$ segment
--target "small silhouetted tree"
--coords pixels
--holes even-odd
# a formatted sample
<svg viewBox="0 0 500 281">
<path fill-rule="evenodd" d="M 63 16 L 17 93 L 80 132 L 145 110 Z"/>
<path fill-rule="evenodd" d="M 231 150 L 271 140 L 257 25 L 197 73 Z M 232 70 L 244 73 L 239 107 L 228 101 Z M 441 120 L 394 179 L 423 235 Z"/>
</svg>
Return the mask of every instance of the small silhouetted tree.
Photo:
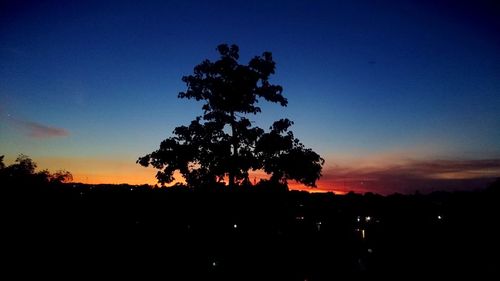
<svg viewBox="0 0 500 281">
<path fill-rule="evenodd" d="M 12 175 L 18 177 L 34 175 L 37 167 L 37 165 L 30 157 L 23 154 L 20 154 L 16 159 L 14 164 L 11 165 L 6 168 L 11 174 Z"/>
<path fill-rule="evenodd" d="M 253 58 L 246 65 L 238 63 L 239 55 L 239 46 L 222 44 L 217 47 L 220 57 L 216 62 L 205 60 L 194 68 L 194 74 L 182 77 L 182 81 L 186 83 L 188 90 L 179 93 L 178 97 L 203 101 L 203 115 L 198 117 L 188 126 L 177 127 L 173 132 L 174 136 L 162 141 L 159 149 L 138 159 L 138 163 L 144 166 L 151 165 L 159 170 L 156 176 L 161 185 L 174 181 L 174 172 L 179 171 L 184 177 L 189 186 L 209 186 L 222 182 L 227 176 L 230 186 L 249 182 L 248 171 L 262 169 L 271 175 L 271 181 L 285 183 L 289 178 L 313 187 L 321 175 L 321 170 L 324 160 L 316 153 L 310 149 L 306 149 L 293 135 L 288 129 L 293 123 L 287 119 L 275 122 L 268 134 L 258 127 L 252 125 L 248 117 L 261 112 L 258 102 L 262 100 L 286 106 L 288 101 L 282 94 L 282 86 L 270 84 L 269 79 L 275 70 L 275 64 L 269 51 Z"/>
<path fill-rule="evenodd" d="M 5 168 L 4 159 L 4 155 L 1 155 L 0 158 L 0 169 L 4 169 Z"/>
<path fill-rule="evenodd" d="M 73 177 L 71 173 L 71 172 L 64 170 L 59 170 L 55 172 L 50 174 L 48 178 L 51 183 L 65 183 L 73 181 Z"/>
<path fill-rule="evenodd" d="M 60 170 L 54 173 L 50 173 L 48 170 L 36 171 L 37 165 L 28 155 L 20 154 L 16 159 L 13 164 L 6 166 L 3 162 L 3 156 L 0 157 L 0 182 L 13 183 L 30 183 L 34 184 L 49 183 L 59 183 L 68 182 L 73 180 L 72 174 L 69 172 L 64 170 Z"/>
</svg>

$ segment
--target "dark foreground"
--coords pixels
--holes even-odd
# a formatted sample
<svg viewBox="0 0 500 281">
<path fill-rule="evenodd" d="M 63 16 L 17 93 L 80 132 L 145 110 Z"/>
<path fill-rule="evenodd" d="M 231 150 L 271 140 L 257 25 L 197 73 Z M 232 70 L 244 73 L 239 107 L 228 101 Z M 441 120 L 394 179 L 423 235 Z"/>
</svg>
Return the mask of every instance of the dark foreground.
<svg viewBox="0 0 500 281">
<path fill-rule="evenodd" d="M 499 189 L 497 185 L 479 192 L 439 193 L 406 196 L 398 195 L 384 197 L 371 194 L 338 196 L 331 194 L 309 194 L 302 192 L 280 192 L 241 190 L 237 191 L 195 192 L 183 190 L 152 190 L 146 187 L 112 186 L 62 185 L 39 187 L 2 187 L 2 261 L 5 277 L 13 273 L 17 280 L 26 277 L 60 277 L 70 280 L 80 277 L 95 278 L 137 277 L 142 279 L 181 280 L 191 279 L 202 280 L 324 280 L 385 277 L 404 279 L 419 277 L 472 277 L 476 280 L 499 280 Z"/>
</svg>

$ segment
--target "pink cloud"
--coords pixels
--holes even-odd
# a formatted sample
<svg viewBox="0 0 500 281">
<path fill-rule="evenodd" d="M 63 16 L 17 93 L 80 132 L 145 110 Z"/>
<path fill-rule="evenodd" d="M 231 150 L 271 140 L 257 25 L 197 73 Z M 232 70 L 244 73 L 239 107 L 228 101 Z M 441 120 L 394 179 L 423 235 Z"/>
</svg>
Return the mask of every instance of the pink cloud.
<svg viewBox="0 0 500 281">
<path fill-rule="evenodd" d="M 25 120 L 14 118 L 8 114 L 6 114 L 6 118 L 3 118 L 12 126 L 23 133 L 32 138 L 40 139 L 44 138 L 59 137 L 64 137 L 69 135 L 69 133 L 66 129 L 53 127 L 42 124 L 37 122 Z M 0 116 L 0 118 L 4 116 Z"/>
<path fill-rule="evenodd" d="M 5 106 L 0 105 L 0 120 L 5 121 L 9 124 L 14 128 L 24 133 L 28 136 L 34 138 L 40 139 L 40 138 L 63 137 L 67 136 L 70 134 L 66 129 L 53 127 L 33 121 L 27 120 L 13 116 L 6 111 Z"/>
<path fill-rule="evenodd" d="M 401 193 L 412 193 L 416 191 L 427 192 L 438 190 L 446 190 L 450 191 L 455 190 L 473 189 L 485 187 L 495 178 L 500 177 L 500 159 L 481 159 L 479 160 L 449 160 L 407 161 L 403 163 L 392 165 L 384 165 L 365 167 L 355 167 L 339 166 L 323 171 L 323 176 L 319 183 L 322 189 L 334 189 L 346 191 L 365 192 L 371 191 L 376 193 L 387 194 L 398 192 Z"/>
<path fill-rule="evenodd" d="M 40 138 L 61 137 L 68 136 L 69 132 L 65 129 L 52 127 L 35 122 L 31 121 L 18 121 L 19 125 L 20 124 L 27 130 L 28 136 L 35 138 Z"/>
</svg>

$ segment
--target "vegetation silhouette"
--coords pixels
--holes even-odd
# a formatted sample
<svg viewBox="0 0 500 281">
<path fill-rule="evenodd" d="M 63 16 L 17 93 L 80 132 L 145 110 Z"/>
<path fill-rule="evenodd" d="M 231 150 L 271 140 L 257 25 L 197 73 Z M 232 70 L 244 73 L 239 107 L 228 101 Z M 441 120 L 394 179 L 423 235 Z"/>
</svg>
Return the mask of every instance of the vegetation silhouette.
<svg viewBox="0 0 500 281">
<path fill-rule="evenodd" d="M 65 182 L 69 182 L 73 180 L 72 174 L 69 172 L 64 170 L 60 170 L 53 173 L 49 172 L 48 170 L 36 171 L 37 165 L 30 157 L 20 153 L 12 165 L 6 166 L 3 161 L 4 155 L 0 156 L 0 181 L 7 185 L 12 184 L 24 184 L 28 187 L 33 185 L 53 183 L 54 184 L 60 184 Z"/>
<path fill-rule="evenodd" d="M 286 106 L 289 101 L 282 95 L 283 87 L 269 83 L 270 77 L 275 71 L 275 63 L 270 52 L 265 52 L 260 56 L 255 56 L 245 65 L 239 63 L 239 46 L 222 44 L 216 48 L 221 57 L 216 61 L 205 60 L 194 68 L 194 74 L 182 77 L 182 81 L 186 83 L 188 90 L 179 93 L 178 97 L 203 101 L 203 115 L 197 117 L 187 126 L 176 127 L 173 132 L 174 136 L 162 141 L 159 149 L 138 159 L 137 163 L 146 167 L 150 165 L 159 170 L 156 177 L 161 185 L 174 182 L 174 171 L 179 171 L 185 179 L 188 186 L 195 188 L 207 188 L 223 185 L 227 176 L 229 187 L 250 185 L 249 170 L 261 170 L 271 175 L 270 180 L 275 186 L 286 185 L 288 180 L 294 180 L 313 188 L 320 177 L 324 160 L 315 152 L 302 144 L 289 129 L 293 122 L 287 119 L 281 119 L 273 123 L 268 132 L 252 124 L 249 116 L 262 112 L 257 103 L 261 100 Z"/>
<path fill-rule="evenodd" d="M 496 180 L 488 188 L 476 191 L 420 193 L 409 195 L 398 194 L 383 196 L 371 193 L 359 194 L 352 192 L 346 195 L 311 193 L 300 191 L 278 192 L 261 192 L 258 188 L 225 189 L 221 192 L 201 192 L 183 187 L 156 188 L 145 185 L 99 185 L 51 181 L 36 169 L 36 163 L 28 157 L 21 155 L 13 165 L 4 165 L 0 156 L 0 178 L 3 270 L 6 275 L 15 273 L 17 277 L 26 277 L 34 273 L 39 277 L 96 277 L 138 277 L 142 279 L 205 280 L 299 280 L 372 279 L 383 277 L 403 279 L 432 276 L 449 279 L 457 277 L 469 276 L 476 280 L 497 280 L 500 275 L 498 253 L 500 249 L 496 227 L 500 210 L 500 180 Z"/>
</svg>

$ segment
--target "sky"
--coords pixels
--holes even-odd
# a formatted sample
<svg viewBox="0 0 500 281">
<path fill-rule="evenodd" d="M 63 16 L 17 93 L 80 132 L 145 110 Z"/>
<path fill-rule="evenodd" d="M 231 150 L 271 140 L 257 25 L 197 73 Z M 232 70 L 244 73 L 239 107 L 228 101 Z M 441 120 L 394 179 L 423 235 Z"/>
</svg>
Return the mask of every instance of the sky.
<svg viewBox="0 0 500 281">
<path fill-rule="evenodd" d="M 201 113 L 201 103 L 177 98 L 177 94 L 187 88 L 180 78 L 192 73 L 193 67 L 205 59 L 217 60 L 216 45 L 223 43 L 239 45 L 242 64 L 265 51 L 271 51 L 278 67 L 271 81 L 282 86 L 289 103 L 286 109 L 274 104 L 262 104 L 262 114 L 255 117 L 256 124 L 266 129 L 274 120 L 286 117 L 296 122 L 292 129 L 296 137 L 326 160 L 316 191 L 402 193 L 479 188 L 493 178 L 500 177 L 500 18 L 500 7 L 492 1 L 343 1 L 1 1 L 0 6 L 0 152 L 9 164 L 22 152 L 36 161 L 40 169 L 72 171 L 75 181 L 90 183 L 155 183 L 155 170 L 136 165 L 137 158 L 157 149 L 162 140 L 171 136 L 174 127 L 187 124 Z M 302 189 L 301 185 L 291 184 L 292 188 Z"/>
</svg>

